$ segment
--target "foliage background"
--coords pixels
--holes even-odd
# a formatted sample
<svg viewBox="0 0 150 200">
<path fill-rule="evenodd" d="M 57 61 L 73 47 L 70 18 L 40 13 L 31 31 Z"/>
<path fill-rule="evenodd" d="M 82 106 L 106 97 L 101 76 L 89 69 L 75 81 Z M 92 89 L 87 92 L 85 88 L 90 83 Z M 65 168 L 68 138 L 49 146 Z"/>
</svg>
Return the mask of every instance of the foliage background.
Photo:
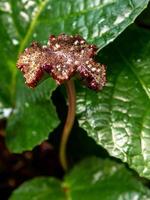
<svg viewBox="0 0 150 200">
<path fill-rule="evenodd" d="M 149 191 L 142 183 L 149 185 L 150 171 L 150 158 L 149 156 L 150 132 L 150 34 L 149 30 L 150 22 L 149 7 L 141 16 L 137 18 L 135 23 L 129 27 L 124 31 L 127 26 L 133 22 L 136 18 L 148 4 L 148 0 L 134 1 L 113 0 L 75 1 L 70 0 L 64 1 L 51 1 L 47 0 L 43 1 L 38 0 L 34 1 L 30 0 L 14 1 L 10 0 L 6 1 L 2 0 L 0 3 L 0 56 L 0 100 L 1 132 L 1 139 L 5 138 L 7 146 L 11 152 L 18 153 L 25 152 L 21 156 L 9 153 L 2 144 L 1 168 L 1 179 L 7 180 L 6 176 L 2 175 L 11 171 L 15 164 L 11 161 L 11 155 L 17 167 L 22 163 L 17 173 L 20 174 L 26 165 L 31 164 L 25 175 L 21 178 L 8 176 L 8 181 L 2 181 L 1 188 L 7 188 L 6 191 L 11 191 L 23 181 L 26 179 L 40 175 L 49 175 L 61 178 L 64 175 L 57 159 L 57 153 L 59 146 L 60 134 L 65 120 L 66 114 L 65 92 L 63 86 L 58 88 L 52 79 L 48 79 L 34 90 L 29 89 L 25 86 L 23 77 L 16 68 L 15 64 L 19 53 L 35 39 L 44 45 L 47 41 L 50 34 L 58 34 L 64 32 L 70 34 L 80 34 L 90 42 L 96 43 L 101 50 L 96 58 L 99 62 L 107 64 L 107 83 L 102 92 L 96 93 L 86 88 L 76 81 L 77 97 L 77 111 L 76 120 L 68 146 L 68 156 L 71 167 L 80 160 L 90 155 L 95 155 L 102 158 L 112 159 L 110 156 L 121 159 L 116 162 L 104 161 L 94 158 L 88 159 L 82 163 L 68 175 L 64 179 L 63 183 L 51 178 L 37 179 L 27 183 L 17 190 L 12 197 L 12 199 L 18 199 L 22 194 L 27 198 L 27 191 L 31 189 L 29 200 L 36 196 L 40 199 L 47 199 L 50 197 L 57 199 L 65 199 L 64 192 L 64 187 L 68 189 L 67 195 L 73 199 L 90 198 L 89 191 L 93 190 L 92 197 L 96 199 L 102 198 L 109 199 L 146 199 L 150 198 Z M 46 164 L 48 159 L 53 160 L 46 166 L 39 167 L 36 173 L 31 172 L 36 166 L 35 158 L 39 152 L 42 158 L 39 162 L 43 159 L 42 155 L 45 155 L 44 161 Z M 116 164 L 121 161 L 125 162 L 141 176 L 148 179 L 135 180 L 135 174 L 122 165 Z M 88 183 L 93 180 L 92 177 L 100 171 L 97 180 L 93 186 Z M 41 190 L 41 197 L 38 197 L 39 186 L 45 182 Z M 47 170 L 52 167 L 58 166 L 56 171 Z M 122 185 L 118 184 L 124 176 L 125 180 Z M 106 195 L 111 193 L 112 185 L 114 186 L 111 197 Z M 48 158 L 46 152 L 54 154 Z M 9 158 L 12 168 L 6 167 L 9 163 Z M 126 185 L 126 180 L 129 180 L 130 184 Z M 82 186 L 80 190 L 76 185 Z M 79 178 L 75 179 L 79 173 Z M 123 32 L 119 37 L 116 36 Z M 105 168 L 108 173 L 105 174 Z M 88 177 L 83 179 L 80 177 Z M 106 190 L 105 194 L 103 186 Z M 32 193 L 35 189 L 36 193 Z"/>
</svg>

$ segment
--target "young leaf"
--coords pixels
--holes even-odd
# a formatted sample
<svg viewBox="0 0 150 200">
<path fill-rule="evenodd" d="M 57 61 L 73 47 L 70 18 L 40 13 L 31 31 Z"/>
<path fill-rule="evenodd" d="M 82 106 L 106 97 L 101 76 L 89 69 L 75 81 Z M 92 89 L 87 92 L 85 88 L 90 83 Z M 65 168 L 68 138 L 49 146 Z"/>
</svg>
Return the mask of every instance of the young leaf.
<svg viewBox="0 0 150 200">
<path fill-rule="evenodd" d="M 95 139 L 96 142 L 104 147 L 111 155 L 121 159 L 129 164 L 129 166 L 133 168 L 141 175 L 150 179 L 150 159 L 149 157 L 150 151 L 149 147 L 150 143 L 150 58 L 149 54 L 150 50 L 150 31 L 145 31 L 139 28 L 132 27 L 118 38 L 115 43 L 111 45 L 102 52 L 103 56 L 100 60 L 107 60 L 108 66 L 107 70 L 108 72 L 108 83 L 102 92 L 97 93 L 81 88 L 78 92 L 77 108 L 78 118 L 81 126 L 87 131 L 88 135 Z"/>
<path fill-rule="evenodd" d="M 129 200 L 133 199 L 140 200 L 146 200 L 150 198 L 150 191 L 145 187 L 139 181 L 132 177 L 132 174 L 122 165 L 116 163 L 109 160 L 101 160 L 97 158 L 93 157 L 94 158 L 89 158 L 83 161 L 78 165 L 67 175 L 62 183 L 58 182 L 56 179 L 50 178 L 37 178 L 22 184 L 19 188 L 15 190 L 9 200 L 17 200 L 21 197 L 22 200 L 35 200 L 33 199 L 44 200 L 52 199 L 59 200 L 66 200 L 70 199 L 75 200 L 98 200 L 102 199 L 109 200 L 118 200 L 122 199 Z"/>
</svg>

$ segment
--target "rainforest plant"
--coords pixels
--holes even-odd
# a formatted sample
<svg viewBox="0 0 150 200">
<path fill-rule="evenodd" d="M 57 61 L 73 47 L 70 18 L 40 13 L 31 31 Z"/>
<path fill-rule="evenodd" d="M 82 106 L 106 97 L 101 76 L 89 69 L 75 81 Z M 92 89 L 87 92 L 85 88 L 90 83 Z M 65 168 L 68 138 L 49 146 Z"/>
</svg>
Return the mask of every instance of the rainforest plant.
<svg viewBox="0 0 150 200">
<path fill-rule="evenodd" d="M 48 176 L 36 177 L 25 182 L 11 193 L 10 200 L 24 199 L 29 200 L 36 199 L 43 200 L 52 199 L 95 200 L 104 199 L 108 200 L 133 199 L 146 200 L 150 198 L 149 182 L 150 176 L 149 152 L 150 136 L 150 39 L 149 25 L 150 21 L 149 8 L 138 19 L 137 16 L 148 6 L 149 0 L 137 0 L 131 1 L 115 0 L 71 1 L 37 0 L 7 1 L 1 0 L 0 5 L 0 46 L 1 50 L 0 69 L 0 103 L 1 119 L 6 119 L 5 142 L 10 151 L 17 154 L 31 150 L 46 140 L 51 143 L 50 135 L 55 135 L 56 129 L 59 130 L 59 145 L 52 148 L 58 148 L 60 164 L 63 170 L 63 180 Z M 66 100 L 67 112 L 64 120 L 60 117 L 63 111 L 64 103 L 58 96 Z M 78 135 L 78 140 L 73 140 L 73 135 Z M 86 158 L 90 154 L 86 150 L 90 150 L 92 157 Z M 99 152 L 95 153 L 94 148 Z M 21 70 L 23 74 L 17 68 Z"/>
</svg>

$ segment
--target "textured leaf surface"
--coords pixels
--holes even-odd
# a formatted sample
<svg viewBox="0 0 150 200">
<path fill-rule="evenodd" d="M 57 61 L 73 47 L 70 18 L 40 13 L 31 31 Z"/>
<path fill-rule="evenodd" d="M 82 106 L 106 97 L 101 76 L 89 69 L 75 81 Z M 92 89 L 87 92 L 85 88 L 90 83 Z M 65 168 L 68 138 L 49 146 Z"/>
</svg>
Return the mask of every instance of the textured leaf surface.
<svg viewBox="0 0 150 200">
<path fill-rule="evenodd" d="M 48 178 L 40 177 L 41 178 L 36 178 L 30 181 L 26 182 L 19 187 L 13 194 L 10 199 L 11 200 L 65 200 L 65 194 L 64 194 L 62 189 L 60 186 L 61 183 L 57 180 L 52 178 Z"/>
<path fill-rule="evenodd" d="M 19 53 L 24 50 L 24 48 L 28 46 L 31 41 L 36 40 L 44 44 L 47 42 L 47 39 L 50 34 L 58 34 L 62 32 L 75 34 L 79 33 L 90 41 L 93 41 L 101 47 L 101 48 L 111 41 L 130 24 L 141 11 L 147 6 L 148 0 L 136 0 L 132 1 L 128 0 L 127 1 L 121 0 L 109 0 L 105 1 L 99 0 L 87 0 L 83 1 L 79 0 L 75 1 L 71 0 L 64 1 L 60 0 L 57 1 L 53 0 L 40 0 L 32 1 L 34 0 L 25 1 L 1 0 L 0 5 L 0 56 L 4 59 L 0 59 L 0 112 L 2 108 L 14 108 L 16 104 L 16 95 L 18 94 L 17 87 L 17 76 L 16 61 Z M 10 122 L 11 128 L 17 126 L 17 119 L 13 116 L 11 116 L 12 122 Z M 37 118 L 37 112 L 33 113 L 33 118 Z M 21 122 L 19 126 L 20 130 L 22 134 L 21 124 L 26 122 Z M 48 128 L 44 127 L 43 132 Z M 27 115 L 22 114 L 22 118 Z M 30 125 L 30 121 L 26 124 Z M 8 145 L 13 147 L 15 145 Z M 43 99 L 42 101 L 48 101 Z M 11 143 L 11 138 L 9 140 Z"/>
<path fill-rule="evenodd" d="M 149 150 L 150 142 L 150 55 L 150 32 L 137 28 L 132 27 L 118 38 L 115 43 L 104 50 L 101 54 L 101 60 L 105 63 L 107 63 L 108 77 L 108 81 L 107 85 L 102 92 L 95 93 L 87 89 L 81 88 L 78 92 L 77 109 L 80 125 L 87 131 L 89 136 L 93 137 L 97 143 L 101 145 L 107 149 L 111 155 L 119 158 L 126 162 L 133 168 L 138 171 L 140 175 L 145 177 L 150 178 L 150 148 Z"/>
<path fill-rule="evenodd" d="M 17 86 L 16 103 L 16 107 L 13 113 L 10 117 L 8 121 L 7 130 L 8 136 L 7 134 L 6 141 L 8 146 L 13 152 L 18 153 L 27 150 L 31 150 L 35 145 L 39 144 L 44 140 L 48 138 L 48 133 L 52 131 L 58 125 L 58 121 L 54 106 L 50 100 L 51 92 L 57 87 L 52 79 L 48 79 L 42 83 L 37 88 L 33 89 L 28 88 L 23 84 L 24 82 L 23 78 L 21 74 L 19 74 Z"/>
<path fill-rule="evenodd" d="M 83 161 L 72 170 L 65 178 L 64 182 L 61 185 L 58 181 L 51 178 L 39 178 L 29 181 L 25 183 L 19 188 L 15 191 L 10 199 L 13 200 L 19 200 L 20 196 L 21 199 L 30 200 L 37 199 L 39 200 L 43 198 L 45 200 L 51 199 L 78 200 L 98 200 L 102 199 L 109 200 L 129 200 L 133 199 L 140 200 L 146 200 L 150 199 L 150 191 L 146 188 L 138 181 L 132 177 L 131 173 L 126 170 L 123 165 L 120 165 L 108 160 L 104 161 L 94 157 L 93 158 L 89 158 Z"/>
<path fill-rule="evenodd" d="M 4 59 L 0 59 L 1 72 L 0 75 L 0 87 L 1 93 L 0 97 L 2 102 L 7 105 L 14 99 L 16 80 L 16 69 L 15 65 L 17 58 L 18 51 L 22 51 L 32 40 L 37 40 L 40 42 L 46 43 L 47 39 L 50 34 L 60 34 L 61 32 L 77 34 L 78 33 L 90 41 L 95 41 L 101 48 L 110 42 L 132 22 L 135 18 L 148 4 L 148 0 L 136 0 L 132 1 L 128 0 L 127 1 L 121 0 L 95 0 L 91 1 L 87 0 L 86 1 L 80 0 L 75 1 L 69 0 L 65 1 L 57 0 L 57 4 L 55 0 L 41 0 L 31 1 L 33 0 L 25 1 L 1 0 L 0 5 L 0 27 L 1 25 L 0 34 L 1 35 L 0 42 L 0 48 L 4 51 L 0 51 L 0 55 Z M 5 77 L 7 77 L 7 82 L 5 78 Z"/>
<path fill-rule="evenodd" d="M 35 2 L 33 6 L 33 14 L 32 15 L 28 13 L 28 10 L 24 9 L 24 17 L 26 13 L 26 21 L 28 15 L 28 22 L 32 21 L 30 24 L 28 31 L 21 43 L 20 49 L 24 48 L 24 46 L 28 40 L 37 39 L 40 41 L 47 38 L 51 32 L 53 34 L 58 34 L 64 32 L 69 34 L 73 33 L 74 34 L 80 33 L 84 38 L 97 43 L 101 48 L 107 44 L 111 41 L 131 23 L 134 21 L 134 20 L 147 5 L 149 1 L 147 0 L 136 0 L 132 1 L 128 0 L 127 1 L 121 0 L 106 0 L 108 1 L 100 0 L 92 0 L 94 1 L 87 0 L 83 1 L 79 0 L 75 1 L 71 0 L 64 1 L 58 0 L 56 4 L 55 0 L 49 1 L 51 0 L 40 1 Z M 23 6 L 28 7 L 29 3 L 28 2 Z M 42 31 L 40 30 L 42 26 Z M 34 12 L 35 10 L 38 12 Z"/>
</svg>

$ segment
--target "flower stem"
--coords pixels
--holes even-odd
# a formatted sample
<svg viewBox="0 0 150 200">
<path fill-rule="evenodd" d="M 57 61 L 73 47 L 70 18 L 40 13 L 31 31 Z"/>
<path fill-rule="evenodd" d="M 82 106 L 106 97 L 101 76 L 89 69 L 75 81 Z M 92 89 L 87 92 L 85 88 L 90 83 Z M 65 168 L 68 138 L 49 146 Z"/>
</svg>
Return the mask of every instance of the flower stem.
<svg viewBox="0 0 150 200">
<path fill-rule="evenodd" d="M 68 110 L 67 117 L 63 131 L 62 136 L 61 142 L 60 145 L 60 153 L 59 151 L 60 161 L 62 166 L 65 171 L 67 171 L 68 167 L 67 159 L 66 150 L 67 143 L 69 136 L 70 133 L 74 123 L 75 115 L 76 101 L 75 88 L 73 80 L 68 80 L 65 85 L 67 93 L 68 99 Z"/>
</svg>

